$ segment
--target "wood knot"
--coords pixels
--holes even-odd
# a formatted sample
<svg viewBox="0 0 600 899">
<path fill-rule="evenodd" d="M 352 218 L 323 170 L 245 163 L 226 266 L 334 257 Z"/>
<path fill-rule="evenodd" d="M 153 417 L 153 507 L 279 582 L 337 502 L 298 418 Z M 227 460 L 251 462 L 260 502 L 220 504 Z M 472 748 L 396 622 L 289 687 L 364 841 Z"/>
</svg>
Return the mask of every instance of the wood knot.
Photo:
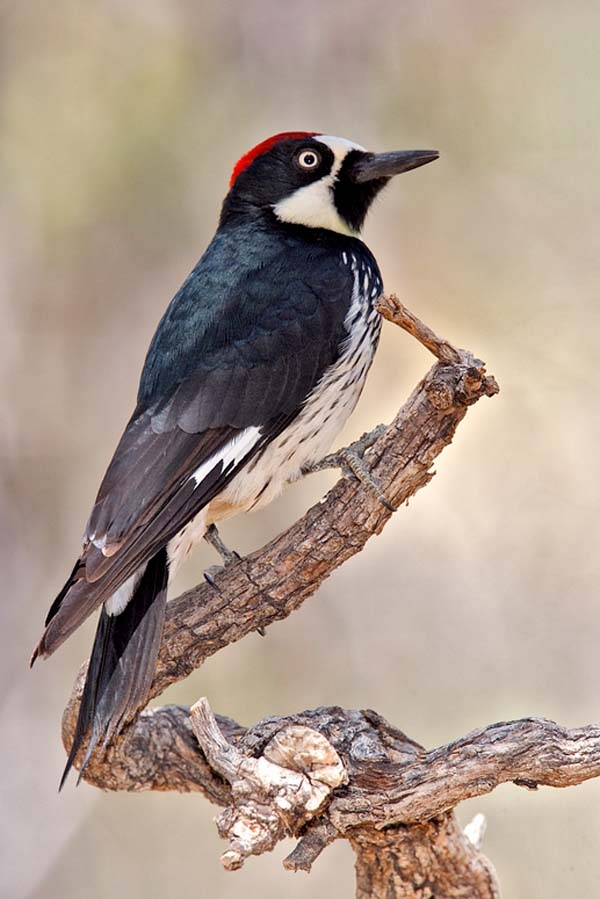
<svg viewBox="0 0 600 899">
<path fill-rule="evenodd" d="M 470 405 L 474 403 L 483 396 L 493 396 L 499 392 L 499 388 L 497 383 L 493 377 L 486 375 L 485 363 L 478 359 L 473 359 L 461 374 L 458 381 L 456 391 L 456 400 L 463 405 Z"/>
<path fill-rule="evenodd" d="M 444 381 L 440 379 L 435 379 L 426 387 L 427 397 L 431 404 L 437 409 L 443 411 L 450 409 L 454 402 L 454 393 L 450 386 Z"/>
<path fill-rule="evenodd" d="M 522 777 L 516 779 L 512 782 L 516 785 L 524 788 L 531 791 L 537 791 L 539 786 L 538 782 L 530 778 Z"/>
<path fill-rule="evenodd" d="M 219 834 L 230 842 L 229 848 L 222 856 L 221 862 L 229 871 L 241 867 L 247 857 L 271 850 L 278 841 L 291 834 L 296 834 L 322 811 L 332 790 L 348 781 L 347 772 L 336 750 L 320 732 L 304 725 L 287 725 L 271 739 L 259 758 L 244 755 L 223 737 L 206 700 L 202 698 L 191 710 L 192 728 L 211 766 L 231 782 L 232 802 L 216 819 Z"/>
</svg>

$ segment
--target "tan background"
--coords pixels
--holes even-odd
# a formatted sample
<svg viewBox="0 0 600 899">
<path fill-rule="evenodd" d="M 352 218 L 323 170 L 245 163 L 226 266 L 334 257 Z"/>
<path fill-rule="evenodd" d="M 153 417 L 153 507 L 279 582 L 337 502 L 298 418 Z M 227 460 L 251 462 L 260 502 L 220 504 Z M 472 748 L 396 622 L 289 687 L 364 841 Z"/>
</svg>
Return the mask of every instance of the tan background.
<svg viewBox="0 0 600 899">
<path fill-rule="evenodd" d="M 286 846 L 232 876 L 220 871 L 212 808 L 198 796 L 100 794 L 86 786 L 55 792 L 64 757 L 58 736 L 60 715 L 77 667 L 91 647 L 91 624 L 31 674 L 25 667 L 49 604 L 71 567 L 93 495 L 132 405 L 144 351 L 161 312 L 211 237 L 231 165 L 250 146 L 276 130 L 312 128 L 353 138 L 372 149 L 439 147 L 441 161 L 397 180 L 378 203 L 364 235 L 381 262 L 385 283 L 440 333 L 483 356 L 503 387 L 499 398 L 478 404 L 439 463 L 437 477 L 360 557 L 347 564 L 292 618 L 225 650 L 168 697 L 188 702 L 205 693 L 215 708 L 244 722 L 327 703 L 373 707 L 429 747 L 496 720 L 542 714 L 570 726 L 599 719 L 598 539 L 600 416 L 598 400 L 600 3 L 594 2 L 452 2 L 235 0 L 227 3 L 114 0 L 6 3 L 1 6 L 0 372 L 2 557 L 0 894 L 38 899 L 186 897 L 344 897 L 352 895 L 352 858 L 345 844 L 328 850 L 309 878 L 286 874 L 280 865 Z M 486 847 L 501 875 L 506 898 L 549 899 L 600 893 L 600 783 L 530 795 L 510 785 L 460 810 L 464 819 L 481 809 L 490 817 Z M 408 336 L 386 325 L 380 353 L 347 438 L 391 416 L 431 360 Z M 267 511 L 224 527 L 225 538 L 242 552 L 257 547 L 316 500 L 335 476 L 325 473 L 290 490 Z M 214 559 L 207 549 L 185 572 L 188 584 Z"/>
</svg>

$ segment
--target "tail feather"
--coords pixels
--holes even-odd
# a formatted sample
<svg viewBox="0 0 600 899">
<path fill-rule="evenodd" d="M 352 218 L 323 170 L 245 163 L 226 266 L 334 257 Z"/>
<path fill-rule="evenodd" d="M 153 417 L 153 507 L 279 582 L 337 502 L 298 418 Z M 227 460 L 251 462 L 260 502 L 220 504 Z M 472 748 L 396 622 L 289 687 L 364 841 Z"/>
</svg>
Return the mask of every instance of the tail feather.
<svg viewBox="0 0 600 899">
<path fill-rule="evenodd" d="M 38 657 L 44 657 L 51 653 L 57 646 L 49 650 L 47 641 L 48 627 L 60 610 L 64 600 L 71 591 L 78 588 L 78 584 L 85 587 L 85 581 L 81 581 L 78 577 L 83 566 L 80 558 L 78 559 L 71 574 L 63 587 L 53 602 L 49 610 L 45 620 L 45 630 L 40 641 L 34 650 L 30 660 L 30 667 L 34 667 L 33 666 Z"/>
<path fill-rule="evenodd" d="M 85 682 L 72 745 L 60 783 L 61 789 L 87 737 L 87 747 L 79 772 L 79 782 L 94 750 L 100 743 L 103 750 L 111 738 L 137 710 L 147 695 L 154 676 L 164 620 L 168 577 L 167 549 L 162 549 L 148 562 L 128 604 L 120 614 L 109 615 L 104 607 L 101 612 Z"/>
<path fill-rule="evenodd" d="M 58 612 L 61 606 L 63 601 L 68 593 L 77 581 L 77 577 L 82 566 L 81 559 L 78 559 L 75 564 L 72 572 L 61 591 L 59 593 L 51 605 L 45 620 L 45 626 L 48 626 L 50 622 Z"/>
</svg>

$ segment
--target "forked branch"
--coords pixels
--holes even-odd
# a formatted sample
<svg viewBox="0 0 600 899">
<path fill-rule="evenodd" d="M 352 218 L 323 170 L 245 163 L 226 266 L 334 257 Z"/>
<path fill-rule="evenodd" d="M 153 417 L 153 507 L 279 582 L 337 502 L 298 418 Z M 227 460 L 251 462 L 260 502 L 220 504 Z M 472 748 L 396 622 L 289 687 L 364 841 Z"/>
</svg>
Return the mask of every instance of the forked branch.
<svg viewBox="0 0 600 899">
<path fill-rule="evenodd" d="M 205 700 L 193 711 L 177 706 L 143 710 L 107 749 L 92 758 L 84 779 L 101 788 L 117 790 L 196 790 L 226 809 L 219 819 L 220 832 L 231 841 L 223 860 L 227 867 L 239 867 L 248 855 L 270 850 L 286 833 L 301 839 L 284 864 L 294 870 L 307 870 L 324 846 L 338 837 L 349 838 L 356 853 L 359 897 L 495 897 L 498 891 L 491 865 L 457 826 L 452 810 L 461 800 L 487 792 L 506 780 L 531 788 L 539 784 L 566 786 L 600 774 L 600 735 L 595 727 L 568 732 L 549 722 L 533 719 L 494 725 L 429 753 L 372 712 L 319 709 L 282 719 L 269 719 L 247 730 L 226 718 L 214 718 Z M 222 572 L 215 587 L 202 584 L 170 602 L 152 697 L 188 674 L 219 649 L 290 614 L 316 592 L 322 581 L 382 530 L 392 513 L 355 479 L 343 476 L 324 499 L 272 542 Z M 365 458 L 371 474 L 397 509 L 433 478 L 433 461 L 451 441 L 468 408 L 483 396 L 493 396 L 499 389 L 480 360 L 440 339 L 393 296 L 380 300 L 379 312 L 414 336 L 438 358 L 388 427 L 381 427 Z M 82 682 L 82 671 L 63 718 L 63 740 L 70 745 Z"/>
<path fill-rule="evenodd" d="M 156 676 L 150 698 L 161 694 L 169 685 L 186 677 L 215 652 L 249 634 L 289 615 L 305 601 L 336 568 L 360 551 L 373 535 L 380 533 L 393 514 L 357 481 L 343 476 L 324 498 L 275 540 L 224 570 L 217 581 L 219 590 L 207 584 L 199 585 L 170 602 Z M 483 396 L 492 396 L 499 391 L 494 378 L 486 375 L 484 363 L 474 358 L 469 352 L 452 348 L 447 342 L 438 338 L 393 296 L 381 299 L 378 311 L 421 341 L 439 360 L 422 380 L 394 418 L 365 455 L 371 472 L 397 510 L 433 478 L 433 461 L 451 441 L 469 406 Z M 78 698 L 75 690 L 65 713 L 65 742 L 70 740 Z M 95 782 L 94 766 L 91 762 L 86 779 Z"/>
</svg>

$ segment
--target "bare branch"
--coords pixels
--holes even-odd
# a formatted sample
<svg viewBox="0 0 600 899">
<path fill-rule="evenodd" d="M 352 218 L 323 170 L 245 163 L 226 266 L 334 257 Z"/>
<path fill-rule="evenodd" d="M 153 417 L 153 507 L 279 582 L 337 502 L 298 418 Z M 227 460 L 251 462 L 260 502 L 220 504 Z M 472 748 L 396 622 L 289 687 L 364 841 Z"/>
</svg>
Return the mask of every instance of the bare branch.
<svg viewBox="0 0 600 899">
<path fill-rule="evenodd" d="M 270 850 L 284 835 L 297 835 L 299 843 L 283 864 L 291 870 L 308 870 L 326 845 L 341 836 L 350 839 L 356 854 L 359 897 L 439 895 L 496 899 L 495 874 L 475 844 L 460 831 L 451 810 L 461 799 L 486 792 L 507 778 L 529 785 L 558 781 L 568 775 L 557 769 L 554 774 L 523 759 L 524 722 L 493 726 L 429 753 L 375 713 L 323 708 L 289 717 L 267 719 L 247 731 L 228 718 L 214 717 L 205 699 L 191 711 L 176 706 L 143 710 L 102 753 L 93 754 L 85 779 L 103 789 L 197 791 L 226 809 L 218 818 L 219 831 L 231 843 L 222 860 L 227 868 L 240 867 L 248 856 Z M 170 602 L 152 697 L 186 676 L 217 650 L 290 614 L 318 589 L 323 580 L 381 531 L 393 513 L 352 477 L 342 477 L 326 497 L 271 543 L 223 571 L 214 587 L 202 584 Z M 380 300 L 379 311 L 417 339 L 439 359 L 387 427 L 381 426 L 366 444 L 366 464 L 381 491 L 397 509 L 432 479 L 432 462 L 451 441 L 469 406 L 483 396 L 493 396 L 499 389 L 480 360 L 440 339 L 393 296 Z M 63 718 L 63 738 L 67 746 L 72 740 L 85 669 L 82 669 Z M 591 749 L 572 761 L 570 778 L 593 776 L 595 756 Z M 542 756 L 551 770 L 560 746 Z M 420 889 L 425 882 L 435 884 L 433 893 Z M 530 737 L 533 743 L 547 735 L 538 731 Z"/>
<path fill-rule="evenodd" d="M 285 726 L 272 737 L 258 758 L 244 754 L 224 737 L 219 728 L 206 699 L 200 699 L 191 710 L 192 727 L 210 765 L 230 782 L 232 788 L 231 803 L 216 820 L 220 835 L 229 840 L 230 846 L 221 859 L 223 866 L 230 870 L 240 868 L 248 856 L 269 851 L 282 839 L 290 834 L 297 834 L 303 826 L 321 812 L 331 791 L 349 780 L 338 753 L 323 735 L 311 728 L 295 724 Z"/>
<path fill-rule="evenodd" d="M 392 514 L 354 479 L 342 477 L 326 497 L 271 543 L 224 570 L 218 579 L 218 590 L 203 583 L 170 602 L 155 680 L 149 698 L 159 695 L 171 684 L 187 676 L 219 649 L 288 616 L 316 591 L 325 578 L 363 548 L 372 535 L 380 533 Z M 470 404 L 499 391 L 494 379 L 486 375 L 484 364 L 469 353 L 452 349 L 457 362 L 435 364 L 365 456 L 373 476 L 397 509 L 433 478 L 431 467 L 436 457 L 451 441 Z M 449 348 L 393 297 L 390 316 L 395 315 L 399 324 L 436 353 L 448 356 Z M 71 743 L 82 684 L 82 679 L 71 697 L 63 718 L 63 739 L 66 746 Z M 101 785 L 93 758 L 85 778 Z"/>
<path fill-rule="evenodd" d="M 417 318 L 400 300 L 394 293 L 388 296 L 382 296 L 377 304 L 377 309 L 385 319 L 401 327 L 413 336 L 435 356 L 442 362 L 450 365 L 460 364 L 464 356 L 464 351 L 460 351 L 455 348 L 446 340 L 438 337 L 431 329 Z"/>
<path fill-rule="evenodd" d="M 376 776 L 381 801 L 365 812 L 360 797 L 349 794 L 336 800 L 330 811 L 331 819 L 338 829 L 344 831 L 358 823 L 381 827 L 394 823 L 416 823 L 426 821 L 456 806 L 460 801 L 489 793 L 501 783 L 511 782 L 529 789 L 535 789 L 539 786 L 568 787 L 600 775 L 600 727 L 593 725 L 575 729 L 566 729 L 547 719 L 527 718 L 516 721 L 497 723 L 471 733 L 454 742 L 417 756 L 410 764 L 387 769 L 382 765 Z"/>
<path fill-rule="evenodd" d="M 248 855 L 270 850 L 287 832 L 300 836 L 300 842 L 284 864 L 292 870 L 309 870 L 316 857 L 334 838 L 349 838 L 357 855 L 357 872 L 372 885 L 387 882 L 401 871 L 408 882 L 391 893 L 359 892 L 359 896 L 419 897 L 409 887 L 426 877 L 444 888 L 434 895 L 495 899 L 499 892 L 492 866 L 480 852 L 481 824 L 462 834 L 451 811 L 460 801 L 490 792 L 498 785 L 509 781 L 532 790 L 539 785 L 567 787 L 600 775 L 600 726 L 566 729 L 549 720 L 530 718 L 494 724 L 428 752 L 374 712 L 322 708 L 283 718 L 268 718 L 246 731 L 227 718 L 211 718 L 198 731 L 206 755 L 194 743 L 188 711 L 180 706 L 142 712 L 119 747 L 110 747 L 105 761 L 103 786 L 114 789 L 157 789 L 198 790 L 218 805 L 230 807 L 221 820 L 220 832 L 234 842 L 231 850 L 225 853 L 224 864 L 236 868 Z M 317 809 L 308 809 L 304 798 L 313 794 L 305 785 L 298 791 L 299 805 L 283 811 L 277 801 L 279 785 L 303 783 L 297 772 L 310 767 L 311 751 L 302 753 L 303 733 L 320 734 L 342 765 L 349 783 L 320 798 Z M 243 811 L 249 808 L 264 830 L 240 847 L 240 803 Z M 255 773 L 259 763 L 277 778 L 266 778 L 267 789 Z M 222 775 L 240 784 L 237 792 L 224 782 Z"/>
<path fill-rule="evenodd" d="M 478 851 L 462 833 L 453 812 L 424 823 L 407 827 L 391 827 L 379 832 L 368 828 L 359 829 L 348 837 L 356 856 L 356 899 L 443 899 L 501 899 L 496 873 L 489 860 Z"/>
<path fill-rule="evenodd" d="M 306 726 L 322 734 L 340 755 L 350 779 L 348 788 L 334 794 L 327 813 L 339 833 L 345 833 L 357 826 L 385 827 L 391 824 L 424 822 L 454 807 L 462 801 L 491 792 L 500 784 L 510 782 L 533 791 L 539 786 L 570 787 L 600 775 L 600 728 L 597 724 L 568 730 L 547 719 L 529 718 L 493 724 L 428 752 L 372 711 L 351 711 L 334 707 L 318 709 L 283 718 L 269 718 L 246 730 L 227 718 L 217 717 L 219 732 L 242 753 L 262 751 L 276 733 L 292 725 Z M 105 788 L 127 790 L 170 789 L 200 790 L 221 806 L 230 802 L 230 790 L 223 782 L 221 769 L 213 766 L 195 744 L 189 721 L 189 710 L 177 705 L 147 710 L 140 715 L 121 744 L 108 748 L 101 785 Z M 142 772 L 138 759 L 147 762 Z"/>
<path fill-rule="evenodd" d="M 338 834 L 336 830 L 325 816 L 315 823 L 310 823 L 304 832 L 299 842 L 295 848 L 283 861 L 283 866 L 288 870 L 295 872 L 299 871 L 310 872 L 312 865 L 324 849 L 337 838 Z"/>
</svg>

